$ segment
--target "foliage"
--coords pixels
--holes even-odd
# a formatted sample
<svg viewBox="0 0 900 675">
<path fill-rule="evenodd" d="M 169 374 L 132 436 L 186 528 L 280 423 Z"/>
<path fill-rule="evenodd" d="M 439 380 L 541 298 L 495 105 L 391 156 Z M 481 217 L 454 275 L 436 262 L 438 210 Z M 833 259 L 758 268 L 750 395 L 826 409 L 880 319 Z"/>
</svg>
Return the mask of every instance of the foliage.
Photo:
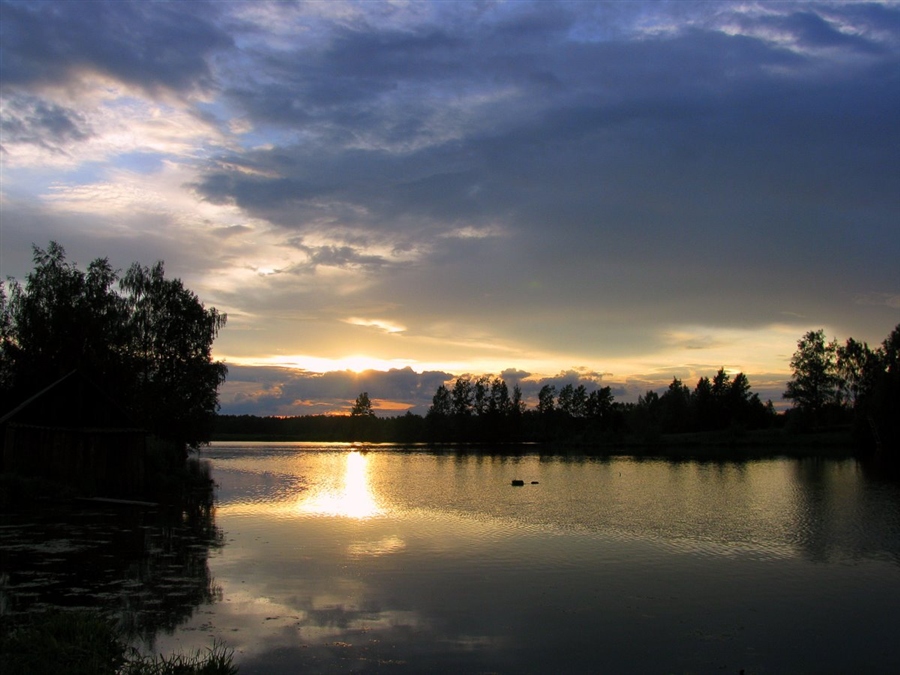
<svg viewBox="0 0 900 675">
<path fill-rule="evenodd" d="M 607 418 L 612 408 L 612 397 L 609 387 L 589 393 L 583 385 L 565 385 L 557 396 L 554 386 L 546 386 L 541 389 L 537 410 L 527 411 L 519 384 L 514 385 L 511 393 L 506 382 L 501 377 L 483 376 L 474 381 L 467 375 L 456 379 L 450 389 L 445 384 L 438 387 L 426 417 L 429 442 L 516 442 L 528 440 L 550 440 L 596 433 Z"/>
<path fill-rule="evenodd" d="M 218 643 L 205 651 L 188 656 L 180 655 L 147 657 L 139 655 L 127 646 L 123 636 L 112 620 L 97 613 L 86 611 L 54 611 L 20 618 L 3 617 L 0 629 L 0 651 L 4 672 L 34 675 L 56 675 L 60 673 L 75 675 L 232 675 L 238 672 L 233 663 L 233 651 Z"/>
<path fill-rule="evenodd" d="M 863 447 L 880 451 L 880 456 L 887 461 L 900 462 L 900 455 L 896 452 L 900 444 L 900 324 L 898 324 L 878 348 L 873 349 L 851 337 L 841 346 L 835 341 L 825 344 L 824 330 L 810 331 L 803 336 L 791 361 L 793 376 L 783 396 L 792 400 L 796 412 L 805 426 L 818 426 L 850 419 L 857 439 Z"/>
<path fill-rule="evenodd" d="M 757 394 L 751 392 L 749 380 L 744 373 L 737 373 L 733 378 L 721 367 L 712 379 L 701 377 L 692 393 L 678 378 L 674 378 L 665 392 L 659 397 L 652 391 L 640 398 L 632 415 L 632 429 L 637 430 L 646 428 L 655 429 L 657 433 L 681 433 L 732 430 L 752 430 L 768 428 L 772 425 L 775 414 L 771 403 L 763 404 Z"/>
<path fill-rule="evenodd" d="M 807 332 L 797 343 L 797 348 L 790 362 L 793 375 L 784 393 L 784 398 L 790 399 L 799 410 L 806 414 L 816 423 L 823 422 L 827 413 L 841 406 L 842 382 L 837 369 L 837 342 L 826 343 L 823 330 Z"/>
<path fill-rule="evenodd" d="M 357 398 L 350 412 L 351 417 L 373 417 L 375 414 L 372 403 L 367 392 L 362 392 Z"/>
<path fill-rule="evenodd" d="M 394 417 L 352 417 L 348 415 L 311 415 L 286 417 L 242 415 L 218 415 L 215 419 L 214 437 L 218 439 L 241 440 L 281 440 L 329 442 L 363 441 L 368 442 L 417 443 L 426 440 L 426 421 L 419 415 L 408 413 Z"/>
<path fill-rule="evenodd" d="M 134 263 L 119 283 L 125 294 L 127 313 L 126 331 L 130 344 L 129 364 L 137 378 L 137 406 L 151 422 L 151 427 L 158 435 L 175 437 L 193 446 L 208 440 L 211 427 L 211 415 L 218 407 L 217 389 L 225 379 L 227 370 L 224 364 L 212 361 L 212 343 L 227 319 L 214 308 L 206 309 L 194 293 L 185 288 L 179 279 L 165 279 L 163 262 L 158 262 L 150 269 Z"/>
<path fill-rule="evenodd" d="M 56 675 L 63 672 L 72 675 L 114 675 L 125 662 L 126 647 L 120 640 L 112 621 L 95 613 L 58 611 L 31 617 L 15 626 L 7 617 L 0 638 L 0 651 L 5 672 L 35 675 Z"/>
<path fill-rule="evenodd" d="M 161 261 L 149 269 L 134 263 L 121 280 L 106 258 L 92 261 L 85 272 L 66 260 L 63 247 L 52 241 L 46 250 L 34 246 L 34 268 L 23 285 L 10 279 L 10 296 L 0 295 L 0 404 L 5 411 L 77 368 L 117 398 L 138 424 L 157 435 L 184 445 L 195 446 L 209 439 L 212 419 L 218 405 L 217 392 L 226 375 L 226 365 L 212 360 L 211 345 L 227 318 L 205 305 L 177 279 L 166 279 Z"/>
<path fill-rule="evenodd" d="M 462 376 L 437 388 L 425 418 L 408 412 L 401 417 L 383 418 L 372 416 L 303 416 L 287 418 L 219 415 L 215 434 L 222 439 L 271 439 L 325 441 L 340 441 L 457 443 L 575 442 L 586 444 L 619 442 L 628 431 L 645 441 L 654 440 L 662 433 L 678 433 L 726 428 L 759 429 L 770 427 L 775 416 L 771 403 L 765 405 L 751 392 L 748 379 L 742 373 L 732 378 L 722 370 L 717 375 L 715 388 L 708 378 L 701 378 L 693 395 L 677 378 L 662 396 L 650 391 L 635 404 L 617 403 L 609 385 L 590 391 L 582 384 L 565 384 L 558 390 L 548 384 L 540 390 L 536 407 L 527 410 L 519 385 L 510 388 L 502 378 L 490 376 L 478 377 Z M 710 398 L 705 408 L 703 402 L 706 395 Z"/>
<path fill-rule="evenodd" d="M 845 387 L 854 393 L 852 409 L 854 417 L 854 426 L 858 437 L 865 444 L 879 451 L 885 460 L 900 464 L 900 325 L 899 323 L 877 349 L 871 351 L 867 345 L 849 341 L 839 352 L 839 360 L 842 356 L 841 371 L 845 378 Z"/>
</svg>

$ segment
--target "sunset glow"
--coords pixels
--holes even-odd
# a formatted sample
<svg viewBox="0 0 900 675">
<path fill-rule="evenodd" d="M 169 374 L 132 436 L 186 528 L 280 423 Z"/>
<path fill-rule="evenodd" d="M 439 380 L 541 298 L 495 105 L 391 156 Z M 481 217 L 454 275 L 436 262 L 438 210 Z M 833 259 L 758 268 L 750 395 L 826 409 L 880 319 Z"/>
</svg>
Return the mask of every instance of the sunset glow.
<svg viewBox="0 0 900 675">
<path fill-rule="evenodd" d="M 214 347 L 231 371 L 220 391 L 221 413 L 271 415 L 343 413 L 359 391 L 369 391 L 378 414 L 426 411 L 435 387 L 462 374 L 502 376 L 532 401 L 541 385 L 568 382 L 612 386 L 618 401 L 631 401 L 678 378 L 690 384 L 721 369 L 748 374 L 753 391 L 779 404 L 797 339 L 810 329 L 877 345 L 900 320 L 897 123 L 900 59 L 900 6 L 897 2 L 718 3 L 592 2 L 91 3 L 2 1 L 2 105 L 1 273 L 22 281 L 32 268 L 32 246 L 58 241 L 81 268 L 104 256 L 116 270 L 164 259 L 168 272 L 229 318 Z"/>
</svg>

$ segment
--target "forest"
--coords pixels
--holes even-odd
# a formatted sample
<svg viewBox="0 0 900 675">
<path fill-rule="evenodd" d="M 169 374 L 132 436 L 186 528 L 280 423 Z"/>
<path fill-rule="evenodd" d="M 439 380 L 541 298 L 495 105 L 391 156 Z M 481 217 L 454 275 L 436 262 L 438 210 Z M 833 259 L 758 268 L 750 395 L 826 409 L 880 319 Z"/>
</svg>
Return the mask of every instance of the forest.
<svg viewBox="0 0 900 675">
<path fill-rule="evenodd" d="M 771 401 L 762 402 L 744 372 L 731 375 L 721 367 L 712 378 L 701 376 L 692 389 L 676 377 L 662 393 L 650 389 L 635 402 L 617 402 L 608 386 L 589 391 L 583 384 L 541 388 L 536 405 L 527 407 L 518 386 L 509 387 L 501 377 L 463 375 L 438 387 L 425 417 L 408 412 L 401 416 L 376 418 L 368 391 L 360 394 L 345 416 L 268 417 L 219 415 L 215 421 L 214 438 L 413 443 L 555 443 L 594 446 L 657 444 L 678 439 L 732 443 L 745 437 L 754 442 L 820 442 L 824 435 L 833 442 L 847 442 L 862 452 L 896 458 L 900 435 L 900 324 L 875 348 L 851 338 L 842 344 L 826 340 L 824 330 L 809 331 L 800 338 L 790 364 L 792 374 L 783 395 L 792 408 L 779 414 Z"/>
<path fill-rule="evenodd" d="M 649 440 L 668 433 L 733 429 L 750 430 L 770 428 L 778 422 L 771 401 L 764 405 L 751 390 L 747 377 L 741 372 L 733 378 L 721 368 L 713 379 L 701 378 L 693 392 L 676 378 L 662 396 L 650 390 L 635 403 L 618 403 L 608 386 L 589 391 L 584 384 L 567 384 L 559 388 L 547 384 L 540 390 L 536 406 L 528 408 L 517 385 L 511 389 L 502 378 L 462 376 L 438 388 L 425 417 L 410 413 L 395 417 L 375 417 L 368 392 L 362 392 L 346 416 L 327 415 L 287 417 L 217 416 L 214 436 L 218 438 L 243 434 L 295 439 L 341 441 L 454 443 L 493 443 L 554 442 L 589 444 L 615 443 L 636 435 L 640 440 Z"/>
</svg>

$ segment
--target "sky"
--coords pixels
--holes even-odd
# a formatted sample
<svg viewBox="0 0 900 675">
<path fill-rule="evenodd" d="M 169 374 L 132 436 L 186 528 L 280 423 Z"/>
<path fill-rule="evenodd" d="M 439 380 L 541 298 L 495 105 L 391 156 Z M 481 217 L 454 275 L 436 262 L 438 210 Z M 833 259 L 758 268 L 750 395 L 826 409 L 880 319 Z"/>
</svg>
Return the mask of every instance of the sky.
<svg viewBox="0 0 900 675">
<path fill-rule="evenodd" d="M 166 270 L 229 318 L 214 347 L 230 373 L 220 392 L 221 412 L 281 416 L 347 411 L 358 393 L 367 391 L 380 415 L 425 412 L 438 385 L 462 374 L 499 376 L 520 386 L 531 404 L 542 384 L 608 386 L 621 402 L 680 378 L 691 387 L 720 368 L 747 374 L 753 391 L 779 405 L 797 340 L 808 330 L 880 344 L 900 319 L 900 2 L 422 2 L 324 2 L 1 2 L 0 22 L 0 275 L 22 279 L 32 267 L 32 246 L 57 241 L 80 267 L 102 256 L 119 268 L 165 260 Z"/>
</svg>

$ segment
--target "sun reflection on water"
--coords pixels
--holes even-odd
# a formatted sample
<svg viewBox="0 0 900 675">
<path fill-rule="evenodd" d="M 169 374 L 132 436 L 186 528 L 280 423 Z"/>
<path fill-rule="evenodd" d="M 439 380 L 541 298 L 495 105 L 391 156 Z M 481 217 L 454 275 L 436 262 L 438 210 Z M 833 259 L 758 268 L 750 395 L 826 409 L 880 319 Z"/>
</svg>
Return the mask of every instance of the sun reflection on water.
<svg viewBox="0 0 900 675">
<path fill-rule="evenodd" d="M 369 481 L 368 457 L 359 451 L 352 451 L 346 455 L 343 473 L 330 476 L 307 496 L 303 496 L 297 503 L 297 511 L 320 515 L 340 516 L 357 519 L 369 518 L 380 515 L 384 512 L 374 494 Z"/>
</svg>

